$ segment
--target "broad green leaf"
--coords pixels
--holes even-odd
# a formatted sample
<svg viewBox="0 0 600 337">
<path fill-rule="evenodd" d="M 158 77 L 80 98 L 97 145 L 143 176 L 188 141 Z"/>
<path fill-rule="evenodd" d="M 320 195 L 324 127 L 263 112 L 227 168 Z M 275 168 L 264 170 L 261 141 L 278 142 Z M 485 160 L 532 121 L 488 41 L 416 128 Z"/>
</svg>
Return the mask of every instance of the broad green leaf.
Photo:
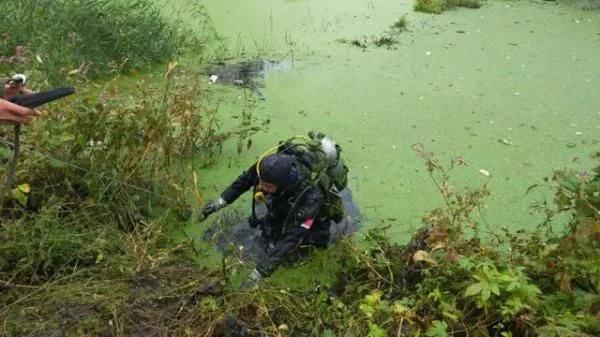
<svg viewBox="0 0 600 337">
<path fill-rule="evenodd" d="M 425 336 L 430 337 L 448 337 L 447 330 L 448 327 L 446 322 L 437 320 L 435 320 L 429 328 L 426 333 Z"/>
<path fill-rule="evenodd" d="M 13 154 L 11 150 L 5 147 L 0 147 L 0 158 L 3 159 L 8 159 L 12 158 Z"/>
<path fill-rule="evenodd" d="M 359 306 L 359 310 L 363 312 L 367 317 L 367 318 L 372 319 L 376 309 L 374 306 L 366 304 L 360 304 Z"/>
<path fill-rule="evenodd" d="M 324 330 L 324 331 L 322 336 L 325 337 L 336 337 L 335 332 L 329 329 L 328 329 Z"/>
<path fill-rule="evenodd" d="M 461 269 L 470 270 L 475 267 L 475 264 L 470 259 L 463 257 L 459 259 L 458 263 Z"/>
<path fill-rule="evenodd" d="M 370 327 L 367 337 L 388 337 L 388 335 L 386 331 L 377 325 L 376 324 L 372 324 Z"/>
<path fill-rule="evenodd" d="M 500 290 L 497 284 L 496 283 L 492 283 L 491 285 L 490 283 L 490 289 L 492 293 L 498 296 L 499 294 L 500 296 Z"/>
<path fill-rule="evenodd" d="M 481 298 L 484 302 L 488 300 L 490 298 L 491 294 L 491 292 L 489 286 L 486 285 L 486 286 L 482 288 L 481 294 Z"/>
<path fill-rule="evenodd" d="M 74 135 L 70 133 L 62 133 L 59 138 L 63 142 L 71 141 L 75 139 L 75 135 Z"/>
<path fill-rule="evenodd" d="M 465 292 L 465 296 L 473 296 L 480 293 L 482 290 L 482 283 L 480 282 L 473 284 L 468 287 Z"/>
</svg>

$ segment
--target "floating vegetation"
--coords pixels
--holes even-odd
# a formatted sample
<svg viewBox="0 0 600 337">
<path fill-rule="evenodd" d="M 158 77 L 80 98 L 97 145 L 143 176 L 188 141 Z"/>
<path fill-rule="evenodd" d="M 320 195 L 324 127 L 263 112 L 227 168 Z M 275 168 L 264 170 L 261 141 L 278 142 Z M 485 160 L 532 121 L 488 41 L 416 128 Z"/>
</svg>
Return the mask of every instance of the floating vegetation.
<svg viewBox="0 0 600 337">
<path fill-rule="evenodd" d="M 343 39 L 338 40 L 338 42 L 343 43 L 348 43 L 351 45 L 364 49 L 371 47 L 379 48 L 384 47 L 388 49 L 391 49 L 400 42 L 392 35 L 387 34 L 382 36 L 372 36 L 370 37 L 364 36 L 360 38 L 350 40 L 350 41 Z"/>
<path fill-rule="evenodd" d="M 400 33 L 408 30 L 408 21 L 406 15 L 402 15 L 391 27 L 391 31 L 385 33 L 380 36 L 365 36 L 357 38 L 351 40 L 343 39 L 338 39 L 337 42 L 341 43 L 345 43 L 364 49 L 371 47 L 379 48 L 383 47 L 389 49 L 393 49 L 395 45 L 400 42 L 398 38 Z"/>
<path fill-rule="evenodd" d="M 397 40 L 389 36 L 382 36 L 373 40 L 373 44 L 377 47 L 385 47 L 389 48 L 398 42 Z"/>
<path fill-rule="evenodd" d="M 408 25 L 407 14 L 403 15 L 393 24 L 392 24 L 391 28 L 396 31 L 403 31 L 408 29 Z"/>
<path fill-rule="evenodd" d="M 415 11 L 423 12 L 428 13 L 439 14 L 446 10 L 451 9 L 456 7 L 477 8 L 481 7 L 481 0 L 416 0 L 414 7 Z"/>
<path fill-rule="evenodd" d="M 365 37 L 358 39 L 354 39 L 350 41 L 350 44 L 357 47 L 362 48 L 366 48 L 369 46 L 369 42 L 367 38 Z"/>
</svg>

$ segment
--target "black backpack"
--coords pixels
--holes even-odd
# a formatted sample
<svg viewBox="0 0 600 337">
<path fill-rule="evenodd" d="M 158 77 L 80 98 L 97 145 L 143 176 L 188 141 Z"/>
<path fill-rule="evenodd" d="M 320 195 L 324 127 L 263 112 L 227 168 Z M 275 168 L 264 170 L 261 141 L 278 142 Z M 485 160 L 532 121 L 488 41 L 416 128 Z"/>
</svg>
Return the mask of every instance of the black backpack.
<svg viewBox="0 0 600 337">
<path fill-rule="evenodd" d="M 348 169 L 341 155 L 341 147 L 321 133 L 309 132 L 308 137 L 302 136 L 297 136 L 280 143 L 277 150 L 278 153 L 283 153 L 295 156 L 300 163 L 307 167 L 311 175 L 310 179 L 313 185 L 317 184 L 324 190 L 326 197 L 324 208 L 324 214 L 330 219 L 337 223 L 341 221 L 345 214 L 345 210 L 340 192 L 347 187 L 348 179 Z"/>
<path fill-rule="evenodd" d="M 296 157 L 298 161 L 307 167 L 311 174 L 311 181 L 318 182 L 325 191 L 331 191 L 337 194 L 347 187 L 348 173 L 348 169 L 341 155 L 341 147 L 321 133 L 309 132 L 308 137 L 302 136 L 296 136 L 280 143 L 277 150 L 278 153 L 283 153 L 292 155 Z"/>
</svg>

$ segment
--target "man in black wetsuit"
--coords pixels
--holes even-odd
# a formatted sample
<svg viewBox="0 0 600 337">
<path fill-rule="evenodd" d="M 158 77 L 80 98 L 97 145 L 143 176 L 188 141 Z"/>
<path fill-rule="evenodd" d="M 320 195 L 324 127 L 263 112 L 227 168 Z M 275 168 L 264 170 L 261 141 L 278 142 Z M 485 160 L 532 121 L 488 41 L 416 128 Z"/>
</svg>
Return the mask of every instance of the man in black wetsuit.
<svg viewBox="0 0 600 337">
<path fill-rule="evenodd" d="M 255 188 L 255 199 L 265 202 L 268 211 L 264 218 L 251 221 L 250 225 L 261 229 L 262 237 L 270 246 L 266 257 L 259 261 L 251 277 L 256 282 L 273 273 L 282 260 L 301 245 L 308 245 L 324 247 L 329 243 L 330 237 L 329 227 L 331 220 L 339 221 L 344 209 L 340 210 L 341 198 L 334 203 L 338 209 L 332 212 L 330 207 L 332 203 L 331 186 L 326 174 L 320 175 L 314 172 L 315 162 L 310 163 L 293 154 L 279 152 L 262 158 L 239 176 L 221 195 L 219 199 L 208 203 L 202 210 L 203 215 L 207 216 L 233 202 L 242 194 L 252 188 Z M 347 170 L 340 158 L 344 180 Z M 325 157 L 321 156 L 319 161 L 327 161 Z"/>
</svg>

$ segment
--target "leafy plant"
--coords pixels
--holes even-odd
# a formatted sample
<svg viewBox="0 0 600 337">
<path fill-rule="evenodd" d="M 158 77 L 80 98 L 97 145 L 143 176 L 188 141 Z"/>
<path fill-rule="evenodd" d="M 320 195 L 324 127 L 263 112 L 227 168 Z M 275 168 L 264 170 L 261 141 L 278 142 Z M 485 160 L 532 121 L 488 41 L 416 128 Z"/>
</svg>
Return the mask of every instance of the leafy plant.
<svg viewBox="0 0 600 337">
<path fill-rule="evenodd" d="M 448 325 L 443 321 L 441 321 L 435 320 L 425 334 L 425 336 L 430 337 L 446 337 L 448 336 L 447 331 Z"/>
</svg>

